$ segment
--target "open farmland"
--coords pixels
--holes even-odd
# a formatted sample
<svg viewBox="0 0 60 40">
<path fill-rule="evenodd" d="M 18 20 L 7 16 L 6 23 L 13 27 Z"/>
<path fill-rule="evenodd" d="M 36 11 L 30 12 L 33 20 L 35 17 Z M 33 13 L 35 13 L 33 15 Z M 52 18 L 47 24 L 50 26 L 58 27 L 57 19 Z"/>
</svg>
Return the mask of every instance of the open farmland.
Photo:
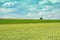
<svg viewBox="0 0 60 40">
<path fill-rule="evenodd" d="M 37 19 L 39 20 L 33 19 L 0 19 L 0 24 L 26 24 L 30 23 L 28 24 L 33 23 L 60 23 L 60 20 L 41 20 Z"/>
<path fill-rule="evenodd" d="M 31 23 L 29 24 L 0 24 L 0 40 L 60 40 L 60 23 L 32 23 L 34 24 Z"/>
</svg>

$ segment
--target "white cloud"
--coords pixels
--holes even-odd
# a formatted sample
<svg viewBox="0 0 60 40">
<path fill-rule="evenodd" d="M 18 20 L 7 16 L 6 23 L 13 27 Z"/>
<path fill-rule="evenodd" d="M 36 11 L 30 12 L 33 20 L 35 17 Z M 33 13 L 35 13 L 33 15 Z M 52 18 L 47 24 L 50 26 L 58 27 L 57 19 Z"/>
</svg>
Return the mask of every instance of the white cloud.
<svg viewBox="0 0 60 40">
<path fill-rule="evenodd" d="M 49 2 L 54 3 L 59 3 L 60 1 L 60 0 L 43 0 L 39 2 L 40 5 L 49 4 Z"/>
<path fill-rule="evenodd" d="M 13 2 L 5 2 L 7 3 L 3 4 L 3 7 L 7 7 L 14 6 L 16 4 Z"/>
<path fill-rule="evenodd" d="M 0 17 L 1 18 L 17 18 L 21 15 L 15 14 L 5 14 L 1 16 Z"/>
<path fill-rule="evenodd" d="M 16 11 L 16 9 L 12 8 L 13 9 L 9 8 L 0 8 L 0 13 L 7 13 Z"/>
<path fill-rule="evenodd" d="M 38 3 L 41 5 L 48 3 L 48 1 L 47 0 L 43 0 Z"/>
<path fill-rule="evenodd" d="M 48 11 L 46 12 L 51 11 L 57 8 L 53 7 L 54 6 L 44 6 L 42 9 L 42 11 Z"/>
<path fill-rule="evenodd" d="M 33 14 L 29 13 L 26 15 L 30 17 L 35 16 Z"/>
<path fill-rule="evenodd" d="M 0 0 L 2 2 L 6 2 L 8 0 Z"/>
<path fill-rule="evenodd" d="M 60 2 L 60 0 L 50 0 L 51 3 L 56 3 Z"/>
<path fill-rule="evenodd" d="M 40 16 L 41 15 L 45 15 L 46 13 L 42 11 L 41 11 L 36 15 Z"/>
<path fill-rule="evenodd" d="M 49 10 L 49 7 L 44 7 L 42 10 L 44 11 Z"/>
<path fill-rule="evenodd" d="M 28 6 L 29 10 L 30 11 L 36 11 L 37 9 L 34 5 L 30 5 Z"/>
<path fill-rule="evenodd" d="M 59 19 L 60 11 L 60 9 L 52 9 L 52 11 L 46 12 L 48 11 L 43 11 L 43 10 L 38 13 L 38 15 L 40 15 L 41 16 L 42 14 L 42 18 L 43 17 L 47 19 Z"/>
<path fill-rule="evenodd" d="M 28 13 L 28 16 L 33 17 L 39 17 L 37 18 L 42 17 L 45 19 L 59 19 L 60 13 L 60 9 L 58 9 L 52 6 L 45 6 L 43 9 L 36 13 L 36 14 L 32 12 L 33 13 Z M 50 10 L 51 9 L 51 11 L 47 11 Z"/>
</svg>

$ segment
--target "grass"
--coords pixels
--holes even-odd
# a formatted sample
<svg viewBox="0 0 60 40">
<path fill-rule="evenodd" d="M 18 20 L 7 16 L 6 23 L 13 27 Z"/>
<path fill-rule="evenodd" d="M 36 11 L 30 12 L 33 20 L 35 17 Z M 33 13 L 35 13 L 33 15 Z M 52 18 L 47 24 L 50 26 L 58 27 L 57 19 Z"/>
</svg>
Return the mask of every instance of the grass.
<svg viewBox="0 0 60 40">
<path fill-rule="evenodd" d="M 33 23 L 60 23 L 60 20 L 39 20 L 27 19 L 0 19 L 0 24 L 22 24 Z"/>
<path fill-rule="evenodd" d="M 25 19 L 0 19 L 0 40 L 60 40 L 60 20 L 39 20 Z"/>
<path fill-rule="evenodd" d="M 0 40 L 60 40 L 60 23 L 32 23 L 34 24 L 30 23 L 32 24 L 0 24 Z"/>
</svg>

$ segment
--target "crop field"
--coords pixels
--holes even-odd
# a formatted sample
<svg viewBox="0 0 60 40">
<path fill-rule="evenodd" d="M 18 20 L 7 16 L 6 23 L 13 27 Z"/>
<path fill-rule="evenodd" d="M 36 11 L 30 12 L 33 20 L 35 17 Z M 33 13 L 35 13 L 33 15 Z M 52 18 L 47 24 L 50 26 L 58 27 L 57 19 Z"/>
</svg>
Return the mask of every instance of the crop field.
<svg viewBox="0 0 60 40">
<path fill-rule="evenodd" d="M 60 40 L 60 23 L 31 23 L 29 24 L 0 24 L 0 40 Z"/>
<path fill-rule="evenodd" d="M 60 23 L 60 20 L 41 20 L 37 19 L 39 20 L 29 19 L 0 19 L 0 24 L 26 24 L 30 23 L 28 24 L 33 23 Z"/>
</svg>

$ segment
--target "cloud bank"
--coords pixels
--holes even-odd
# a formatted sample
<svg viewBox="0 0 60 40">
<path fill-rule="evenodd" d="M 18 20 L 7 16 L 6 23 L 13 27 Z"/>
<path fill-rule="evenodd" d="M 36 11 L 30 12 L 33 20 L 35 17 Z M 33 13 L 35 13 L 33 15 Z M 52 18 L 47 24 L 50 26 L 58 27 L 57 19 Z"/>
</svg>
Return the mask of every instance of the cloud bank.
<svg viewBox="0 0 60 40">
<path fill-rule="evenodd" d="M 10 18 L 11 17 L 12 18 L 33 18 L 40 19 L 38 18 L 43 17 L 45 19 L 60 19 L 59 16 L 60 18 L 60 0 L 0 0 L 0 18 Z M 8 16 L 9 16 L 9 17 L 8 17 Z"/>
</svg>

